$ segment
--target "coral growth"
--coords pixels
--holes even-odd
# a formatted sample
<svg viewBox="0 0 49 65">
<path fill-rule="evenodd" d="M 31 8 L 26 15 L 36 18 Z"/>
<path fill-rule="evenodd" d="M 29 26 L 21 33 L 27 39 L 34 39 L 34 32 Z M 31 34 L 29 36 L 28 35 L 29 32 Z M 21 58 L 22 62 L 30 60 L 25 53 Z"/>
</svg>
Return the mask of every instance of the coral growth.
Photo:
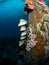
<svg viewBox="0 0 49 65">
<path fill-rule="evenodd" d="M 48 54 L 48 51 L 46 52 L 46 48 L 49 47 L 49 45 L 47 45 L 47 42 L 49 44 L 49 24 L 48 26 L 49 22 L 49 14 L 48 7 L 45 2 L 36 2 L 36 0 L 35 1 L 35 5 L 36 3 L 34 10 L 30 13 L 29 14 L 29 22 L 28 33 L 27 46 L 26 47 L 27 51 L 28 51 L 32 54 L 33 58 L 35 55 L 35 59 L 37 57 L 39 59 L 43 58 L 44 57 L 46 53 Z M 48 50 L 49 50 L 48 48 L 47 51 Z M 34 1 L 33 0 L 33 2 L 34 2 Z"/>
</svg>

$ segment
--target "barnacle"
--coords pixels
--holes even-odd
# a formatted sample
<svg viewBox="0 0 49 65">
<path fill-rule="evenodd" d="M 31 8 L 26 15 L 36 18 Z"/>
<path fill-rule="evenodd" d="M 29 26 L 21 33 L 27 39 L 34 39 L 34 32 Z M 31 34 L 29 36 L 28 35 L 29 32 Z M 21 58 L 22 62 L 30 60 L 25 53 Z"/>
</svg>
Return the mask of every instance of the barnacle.
<svg viewBox="0 0 49 65">
<path fill-rule="evenodd" d="M 27 21 L 23 19 L 20 19 L 20 23 L 17 25 L 20 27 L 28 23 L 27 22 Z"/>
<path fill-rule="evenodd" d="M 18 27 L 20 27 L 21 34 L 20 37 L 19 46 L 21 46 L 25 43 L 25 39 L 27 34 L 26 28 L 27 29 L 25 25 L 27 24 L 27 21 L 24 19 L 20 19 L 20 24 L 19 22 Z"/>
<path fill-rule="evenodd" d="M 20 29 L 20 31 L 25 31 L 26 29 L 25 25 L 24 27 L 23 25 Z"/>
</svg>

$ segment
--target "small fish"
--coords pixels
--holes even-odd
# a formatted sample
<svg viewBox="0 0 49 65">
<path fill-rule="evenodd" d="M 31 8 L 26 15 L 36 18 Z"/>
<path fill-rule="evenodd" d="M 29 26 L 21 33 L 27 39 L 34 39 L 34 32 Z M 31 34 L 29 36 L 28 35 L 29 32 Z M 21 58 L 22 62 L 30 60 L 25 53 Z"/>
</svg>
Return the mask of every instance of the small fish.
<svg viewBox="0 0 49 65">
<path fill-rule="evenodd" d="M 27 21 L 23 19 L 20 19 L 20 24 L 19 22 L 18 26 L 22 26 L 27 24 Z"/>
</svg>

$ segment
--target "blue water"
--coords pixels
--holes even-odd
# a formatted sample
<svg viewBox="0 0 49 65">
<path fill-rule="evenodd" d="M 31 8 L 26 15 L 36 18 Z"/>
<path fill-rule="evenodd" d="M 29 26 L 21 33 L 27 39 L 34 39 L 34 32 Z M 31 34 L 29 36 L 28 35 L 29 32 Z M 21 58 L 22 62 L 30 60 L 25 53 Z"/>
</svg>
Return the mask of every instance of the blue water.
<svg viewBox="0 0 49 65">
<path fill-rule="evenodd" d="M 23 11 L 25 4 L 25 3 L 20 0 L 2 0 L 2 2 L 0 2 L 0 38 L 15 38 L 20 36 L 20 32 L 18 26 L 17 26 L 19 22 L 20 19 L 23 18 L 27 19 L 27 15 L 24 14 L 24 9 Z"/>
<path fill-rule="evenodd" d="M 49 7 L 49 0 L 45 0 L 45 1 Z"/>
<path fill-rule="evenodd" d="M 25 3 L 24 2 L 21 2 L 21 0 L 0 0 L 0 39 L 3 39 L 0 41 L 0 63 L 2 63 L 0 65 L 3 63 L 3 65 L 5 64 L 6 65 L 8 64 L 9 65 L 10 64 L 10 65 L 14 65 L 14 63 L 15 63 L 16 65 L 20 65 L 21 62 L 21 65 L 22 65 L 22 61 L 20 59 L 18 52 L 19 51 L 18 42 L 19 39 L 18 40 L 16 38 L 19 38 L 21 33 L 20 33 L 20 28 L 18 27 L 19 21 L 21 18 L 23 18 L 27 20 L 27 15 L 24 14 L 24 6 L 25 6 Z M 7 38 L 7 40 L 5 38 Z M 8 63 L 6 64 L 6 62 Z M 13 63 L 13 62 L 15 62 Z M 11 64 L 10 63 L 11 63 Z"/>
<path fill-rule="evenodd" d="M 24 14 L 24 9 L 25 3 L 21 1 L 23 0 L 0 0 L 0 38 L 15 38 L 20 36 L 20 32 L 18 26 L 17 26 L 19 22 L 20 19 L 22 18 L 27 19 L 27 15 Z M 49 5 L 49 0 L 45 0 L 48 5 Z"/>
<path fill-rule="evenodd" d="M 0 0 L 0 38 L 19 38 L 20 35 L 20 28 L 17 26 L 19 24 L 19 21 L 21 18 L 23 18 L 27 20 L 28 16 L 24 14 L 24 6 L 25 6 L 25 3 L 24 2 L 22 2 L 22 0 Z M 4 42 L 2 43 L 0 42 L 0 49 L 2 50 L 0 51 L 0 56 L 1 58 L 0 59 L 2 59 L 2 63 L 3 63 L 3 65 L 6 64 L 7 65 L 7 64 L 9 65 L 8 63 L 10 63 L 11 62 L 12 64 L 9 64 L 12 65 L 13 64 L 14 65 L 14 63 L 16 63 L 15 65 L 23 65 L 23 62 L 20 59 L 18 53 L 19 48 L 18 47 L 17 45 L 18 43 L 15 42 L 15 40 L 14 41 L 12 40 L 9 42 L 9 40 L 4 43 Z M 46 0 L 46 3 L 49 5 L 49 0 Z M 49 65 L 49 61 L 43 65 Z M 7 61 L 9 62 L 6 64 Z M 13 63 L 13 61 L 15 62 Z M 11 58 L 9 59 L 9 58 Z M 12 59 L 10 60 L 10 59 Z M 13 60 L 11 61 L 11 60 Z M 1 62 L 1 61 L 0 61 Z"/>
</svg>

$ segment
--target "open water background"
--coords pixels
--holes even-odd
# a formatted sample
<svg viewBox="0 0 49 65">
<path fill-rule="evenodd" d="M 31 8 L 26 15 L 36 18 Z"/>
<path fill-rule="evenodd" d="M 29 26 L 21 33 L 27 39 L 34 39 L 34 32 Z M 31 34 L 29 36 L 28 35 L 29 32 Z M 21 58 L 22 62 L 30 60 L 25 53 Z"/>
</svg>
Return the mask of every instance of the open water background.
<svg viewBox="0 0 49 65">
<path fill-rule="evenodd" d="M 18 43 L 19 39 L 21 32 L 20 34 L 20 29 L 17 25 L 19 24 L 19 20 L 22 18 L 26 19 L 27 21 L 28 17 L 28 16 L 24 14 L 24 8 L 25 4 L 26 3 L 22 2 L 22 0 L 0 0 L 0 65 L 5 65 L 3 64 L 8 65 L 23 65 L 23 63 L 21 59 L 20 58 L 19 53 L 18 55 L 19 48 Z M 44 64 L 45 65 L 49 65 L 49 60 Z M 49 6 L 49 0 L 46 0 L 46 2 Z M 23 49 L 23 48 L 22 47 L 22 49 Z"/>
</svg>

